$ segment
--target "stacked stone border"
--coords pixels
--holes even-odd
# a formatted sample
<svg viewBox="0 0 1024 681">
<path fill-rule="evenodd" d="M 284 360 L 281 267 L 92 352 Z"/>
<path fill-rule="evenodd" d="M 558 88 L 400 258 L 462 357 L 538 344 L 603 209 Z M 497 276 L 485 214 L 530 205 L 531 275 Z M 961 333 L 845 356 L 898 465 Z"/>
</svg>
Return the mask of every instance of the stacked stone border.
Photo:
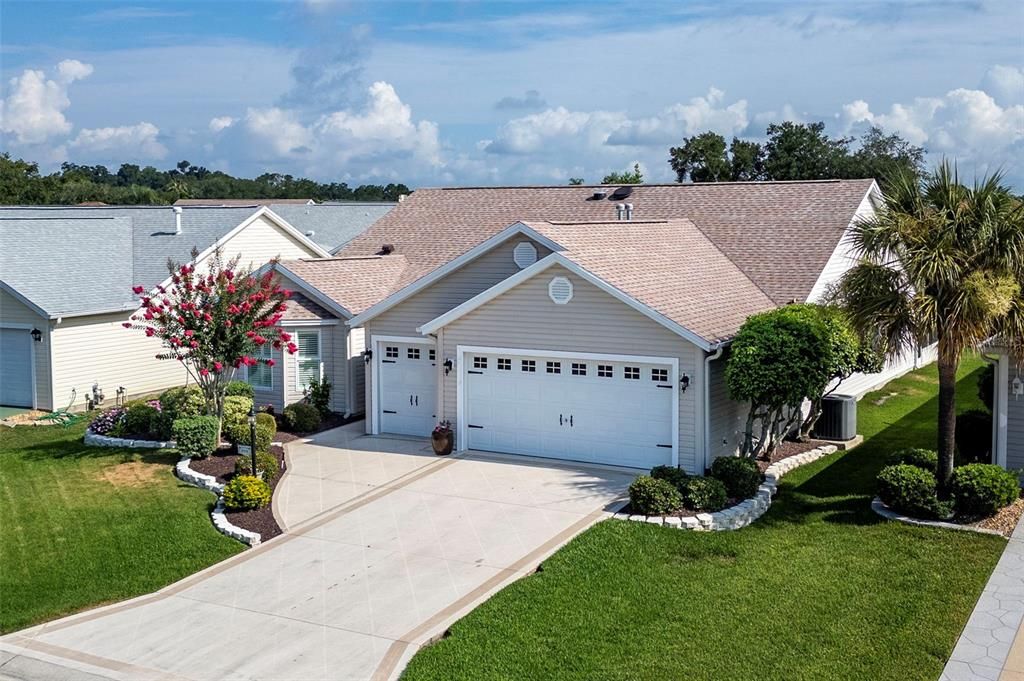
<svg viewBox="0 0 1024 681">
<path fill-rule="evenodd" d="M 217 496 L 217 501 L 211 515 L 212 522 L 218 531 L 234 539 L 253 547 L 262 543 L 260 534 L 236 526 L 230 523 L 225 513 L 224 501 L 222 494 L 224 486 L 212 476 L 195 471 L 190 466 L 191 458 L 183 458 L 176 464 L 175 471 L 177 476 L 185 482 L 194 486 L 214 492 Z"/>
<path fill-rule="evenodd" d="M 121 448 L 156 449 L 175 448 L 176 444 L 173 440 L 165 441 L 120 438 L 97 434 L 87 429 L 84 436 L 84 444 L 91 446 Z"/>
<path fill-rule="evenodd" d="M 876 497 L 871 501 L 871 509 L 877 514 L 887 519 L 914 525 L 931 527 L 1003 536 L 999 531 L 976 526 L 959 524 L 941 521 L 919 519 L 903 515 L 889 508 L 880 498 Z"/>
<path fill-rule="evenodd" d="M 712 513 L 701 513 L 691 517 L 661 516 L 646 516 L 619 512 L 614 514 L 615 519 L 643 522 L 686 530 L 703 531 L 737 530 L 749 525 L 763 515 L 768 509 L 777 490 L 778 480 L 795 468 L 810 463 L 835 452 L 838 448 L 834 445 L 823 445 L 814 449 L 778 461 L 769 466 L 764 473 L 764 479 L 755 496 L 731 507 Z"/>
</svg>

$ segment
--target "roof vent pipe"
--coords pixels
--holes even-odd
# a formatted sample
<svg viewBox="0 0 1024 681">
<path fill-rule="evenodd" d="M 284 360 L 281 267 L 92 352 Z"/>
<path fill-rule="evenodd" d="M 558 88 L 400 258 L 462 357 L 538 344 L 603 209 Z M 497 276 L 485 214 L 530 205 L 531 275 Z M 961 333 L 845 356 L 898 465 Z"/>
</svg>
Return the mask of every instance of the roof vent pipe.
<svg viewBox="0 0 1024 681">
<path fill-rule="evenodd" d="M 615 207 L 616 208 L 617 218 L 619 221 L 624 220 L 625 214 L 626 209 L 625 204 L 617 203 Z"/>
<path fill-rule="evenodd" d="M 625 220 L 632 220 L 634 207 L 632 203 L 624 203 L 625 209 Z"/>
<path fill-rule="evenodd" d="M 180 235 L 182 232 L 182 215 L 183 209 L 179 206 L 173 206 L 172 209 L 175 215 L 175 235 Z"/>
</svg>

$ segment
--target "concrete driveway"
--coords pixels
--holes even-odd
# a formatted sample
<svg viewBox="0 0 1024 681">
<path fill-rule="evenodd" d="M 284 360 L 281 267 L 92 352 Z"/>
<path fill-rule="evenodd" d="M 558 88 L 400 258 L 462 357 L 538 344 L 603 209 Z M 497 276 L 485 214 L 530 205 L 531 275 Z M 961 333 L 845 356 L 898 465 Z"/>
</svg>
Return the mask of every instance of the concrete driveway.
<svg viewBox="0 0 1024 681">
<path fill-rule="evenodd" d="M 617 505 L 635 472 L 473 452 L 446 458 L 434 457 L 423 441 L 360 436 L 361 423 L 319 435 L 312 442 L 289 444 L 290 469 L 275 500 L 275 511 L 286 534 L 148 596 L 87 612 L 0 638 L 0 677 L 35 679 L 190 679 L 194 681 L 248 679 L 393 679 L 418 647 L 440 635 L 449 625 L 506 584 L 533 571 L 541 560 Z"/>
</svg>

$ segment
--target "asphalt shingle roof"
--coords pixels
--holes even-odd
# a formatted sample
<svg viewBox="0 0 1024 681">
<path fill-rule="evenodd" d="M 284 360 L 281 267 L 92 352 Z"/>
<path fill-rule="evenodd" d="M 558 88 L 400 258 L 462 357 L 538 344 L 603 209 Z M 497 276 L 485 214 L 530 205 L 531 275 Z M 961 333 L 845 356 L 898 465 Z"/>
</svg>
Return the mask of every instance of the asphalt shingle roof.
<svg viewBox="0 0 1024 681">
<path fill-rule="evenodd" d="M 369 256 L 346 258 L 341 257 L 282 261 L 277 267 L 287 270 L 329 297 L 354 315 L 359 314 L 394 291 L 407 266 L 407 259 L 403 256 Z"/>
<path fill-rule="evenodd" d="M 312 240 L 326 250 L 333 253 L 343 247 L 393 209 L 398 204 L 390 203 L 349 202 L 347 203 L 330 203 L 310 205 L 292 205 L 270 204 L 270 209 Z"/>
</svg>

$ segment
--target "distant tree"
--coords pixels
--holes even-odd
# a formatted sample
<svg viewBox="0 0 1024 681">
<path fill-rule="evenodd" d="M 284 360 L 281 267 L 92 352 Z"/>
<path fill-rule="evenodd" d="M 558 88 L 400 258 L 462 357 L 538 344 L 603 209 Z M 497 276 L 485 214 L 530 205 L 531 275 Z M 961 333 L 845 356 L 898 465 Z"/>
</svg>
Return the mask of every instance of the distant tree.
<svg viewBox="0 0 1024 681">
<path fill-rule="evenodd" d="M 909 173 L 915 176 L 922 176 L 925 151 L 922 147 L 914 146 L 895 133 L 887 135 L 878 126 L 873 126 L 859 140 L 859 148 L 850 156 L 845 176 L 853 178 L 876 178 L 884 189 L 891 179 L 905 173 Z"/>
<path fill-rule="evenodd" d="M 799 180 L 832 179 L 843 177 L 850 143 L 850 138 L 830 138 L 824 131 L 824 122 L 801 124 L 788 121 L 769 125 L 767 129 L 768 140 L 765 145 L 765 172 L 771 180 Z"/>
<path fill-rule="evenodd" d="M 568 184 L 571 185 L 576 186 L 584 184 L 584 178 L 570 177 Z"/>
<path fill-rule="evenodd" d="M 756 181 L 766 179 L 765 170 L 764 148 L 756 142 L 744 140 L 734 137 L 730 146 L 729 152 L 732 171 L 731 180 L 736 181 Z"/>
<path fill-rule="evenodd" d="M 732 178 L 731 164 L 727 154 L 727 146 L 724 137 L 716 133 L 708 131 L 692 137 L 684 138 L 682 146 L 670 148 L 670 165 L 676 174 L 678 182 L 684 182 L 688 179 L 694 182 L 727 181 Z"/>
<path fill-rule="evenodd" d="M 0 153 L 0 204 L 34 204 L 47 203 L 50 199 L 55 183 L 52 178 L 40 176 L 37 164 L 19 159 L 12 159 L 8 153 Z"/>
<path fill-rule="evenodd" d="M 605 176 L 602 180 L 602 184 L 643 184 L 643 176 L 638 163 L 634 163 L 632 171 L 625 171 L 621 173 L 613 172 Z"/>
</svg>

